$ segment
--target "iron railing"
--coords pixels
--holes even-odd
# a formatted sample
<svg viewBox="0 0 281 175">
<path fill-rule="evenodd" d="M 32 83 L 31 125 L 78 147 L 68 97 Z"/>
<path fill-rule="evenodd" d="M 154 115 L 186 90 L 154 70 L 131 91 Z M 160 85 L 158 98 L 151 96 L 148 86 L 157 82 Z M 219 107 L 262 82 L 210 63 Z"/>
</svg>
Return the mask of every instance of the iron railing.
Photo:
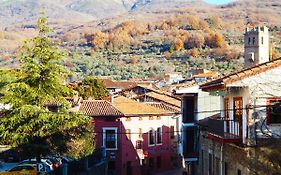
<svg viewBox="0 0 281 175">
<path fill-rule="evenodd" d="M 218 118 L 209 118 L 208 123 L 208 127 L 207 131 L 222 138 L 237 138 L 241 137 L 242 128 L 241 126 L 241 122 L 239 121 L 226 119 L 224 118 L 216 117 Z"/>
</svg>

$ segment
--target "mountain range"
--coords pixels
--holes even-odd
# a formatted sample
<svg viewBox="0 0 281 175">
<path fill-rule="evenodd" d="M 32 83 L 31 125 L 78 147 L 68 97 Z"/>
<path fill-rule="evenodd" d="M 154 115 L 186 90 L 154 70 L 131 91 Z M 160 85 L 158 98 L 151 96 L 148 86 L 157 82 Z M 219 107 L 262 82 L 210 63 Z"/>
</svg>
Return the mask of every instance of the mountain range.
<svg viewBox="0 0 281 175">
<path fill-rule="evenodd" d="M 96 20 L 98 19 L 109 18 L 115 17 L 119 15 L 125 15 L 129 12 L 135 12 L 139 10 L 158 10 L 163 9 L 165 10 L 175 8 L 199 5 L 206 4 L 201 0 L 47 0 L 0 0 L 0 20 L 2 26 L 6 26 L 18 24 L 23 23 L 33 23 L 38 17 L 39 11 L 45 11 L 47 17 L 56 22 L 77 23 Z"/>
</svg>

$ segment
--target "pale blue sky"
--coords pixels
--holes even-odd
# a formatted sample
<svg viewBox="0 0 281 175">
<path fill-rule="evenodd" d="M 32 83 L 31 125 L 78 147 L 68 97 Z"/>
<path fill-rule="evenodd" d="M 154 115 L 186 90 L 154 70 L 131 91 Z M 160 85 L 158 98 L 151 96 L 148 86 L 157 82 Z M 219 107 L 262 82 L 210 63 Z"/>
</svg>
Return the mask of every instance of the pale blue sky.
<svg viewBox="0 0 281 175">
<path fill-rule="evenodd" d="M 204 0 L 205 2 L 213 4 L 225 4 L 230 2 L 233 0 Z"/>
</svg>

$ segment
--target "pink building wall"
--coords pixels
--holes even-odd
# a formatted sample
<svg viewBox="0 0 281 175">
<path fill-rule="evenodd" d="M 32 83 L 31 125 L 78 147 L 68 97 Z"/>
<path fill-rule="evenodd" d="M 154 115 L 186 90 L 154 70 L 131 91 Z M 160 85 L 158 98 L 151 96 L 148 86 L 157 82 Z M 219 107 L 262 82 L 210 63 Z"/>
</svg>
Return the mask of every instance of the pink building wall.
<svg viewBox="0 0 281 175">
<path fill-rule="evenodd" d="M 177 141 L 171 138 L 172 133 L 169 126 L 176 126 L 176 121 L 171 118 L 173 116 L 162 116 L 161 119 L 156 119 L 156 117 L 152 120 L 148 117 L 142 117 L 142 120 L 139 120 L 139 117 L 131 117 L 130 120 L 126 119 L 125 117 L 121 118 L 113 118 L 110 120 L 105 120 L 105 118 L 100 117 L 94 118 L 96 137 L 96 148 L 101 148 L 103 144 L 103 128 L 108 127 L 108 128 L 117 127 L 117 150 L 106 150 L 108 162 L 113 161 L 115 162 L 115 170 L 108 173 L 115 175 L 148 175 L 152 173 L 159 172 L 166 170 L 171 169 L 173 164 L 172 158 L 176 154 L 174 149 L 176 146 L 174 145 Z M 163 128 L 162 129 L 162 144 L 148 145 L 148 133 L 151 128 L 155 129 L 159 127 Z M 139 128 L 142 128 L 143 132 L 142 136 L 143 144 L 143 149 L 139 150 L 136 149 L 136 141 L 140 139 L 138 132 Z M 131 138 L 127 139 L 126 133 L 126 129 L 131 129 Z M 153 166 L 151 163 L 153 159 Z M 174 132 L 175 135 L 178 132 Z M 158 166 L 156 165 L 158 160 Z M 106 117 L 107 119 L 110 117 Z"/>
</svg>

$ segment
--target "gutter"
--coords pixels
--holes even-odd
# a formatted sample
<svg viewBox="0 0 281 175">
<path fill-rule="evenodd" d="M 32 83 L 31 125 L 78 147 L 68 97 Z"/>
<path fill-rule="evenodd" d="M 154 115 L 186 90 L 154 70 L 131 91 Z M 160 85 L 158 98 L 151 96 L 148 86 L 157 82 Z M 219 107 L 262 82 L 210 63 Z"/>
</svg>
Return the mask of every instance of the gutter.
<svg viewBox="0 0 281 175">
<path fill-rule="evenodd" d="M 207 89 L 209 89 L 214 88 L 219 86 L 220 87 L 216 89 L 218 89 L 223 88 L 225 84 L 223 83 L 225 82 L 221 82 L 213 84 L 212 84 L 200 86 L 199 88 L 203 90 L 203 91 L 207 91 Z"/>
<path fill-rule="evenodd" d="M 178 114 L 176 113 L 165 113 L 161 114 L 124 114 L 124 117 L 132 117 L 147 116 L 164 116 Z"/>
</svg>

